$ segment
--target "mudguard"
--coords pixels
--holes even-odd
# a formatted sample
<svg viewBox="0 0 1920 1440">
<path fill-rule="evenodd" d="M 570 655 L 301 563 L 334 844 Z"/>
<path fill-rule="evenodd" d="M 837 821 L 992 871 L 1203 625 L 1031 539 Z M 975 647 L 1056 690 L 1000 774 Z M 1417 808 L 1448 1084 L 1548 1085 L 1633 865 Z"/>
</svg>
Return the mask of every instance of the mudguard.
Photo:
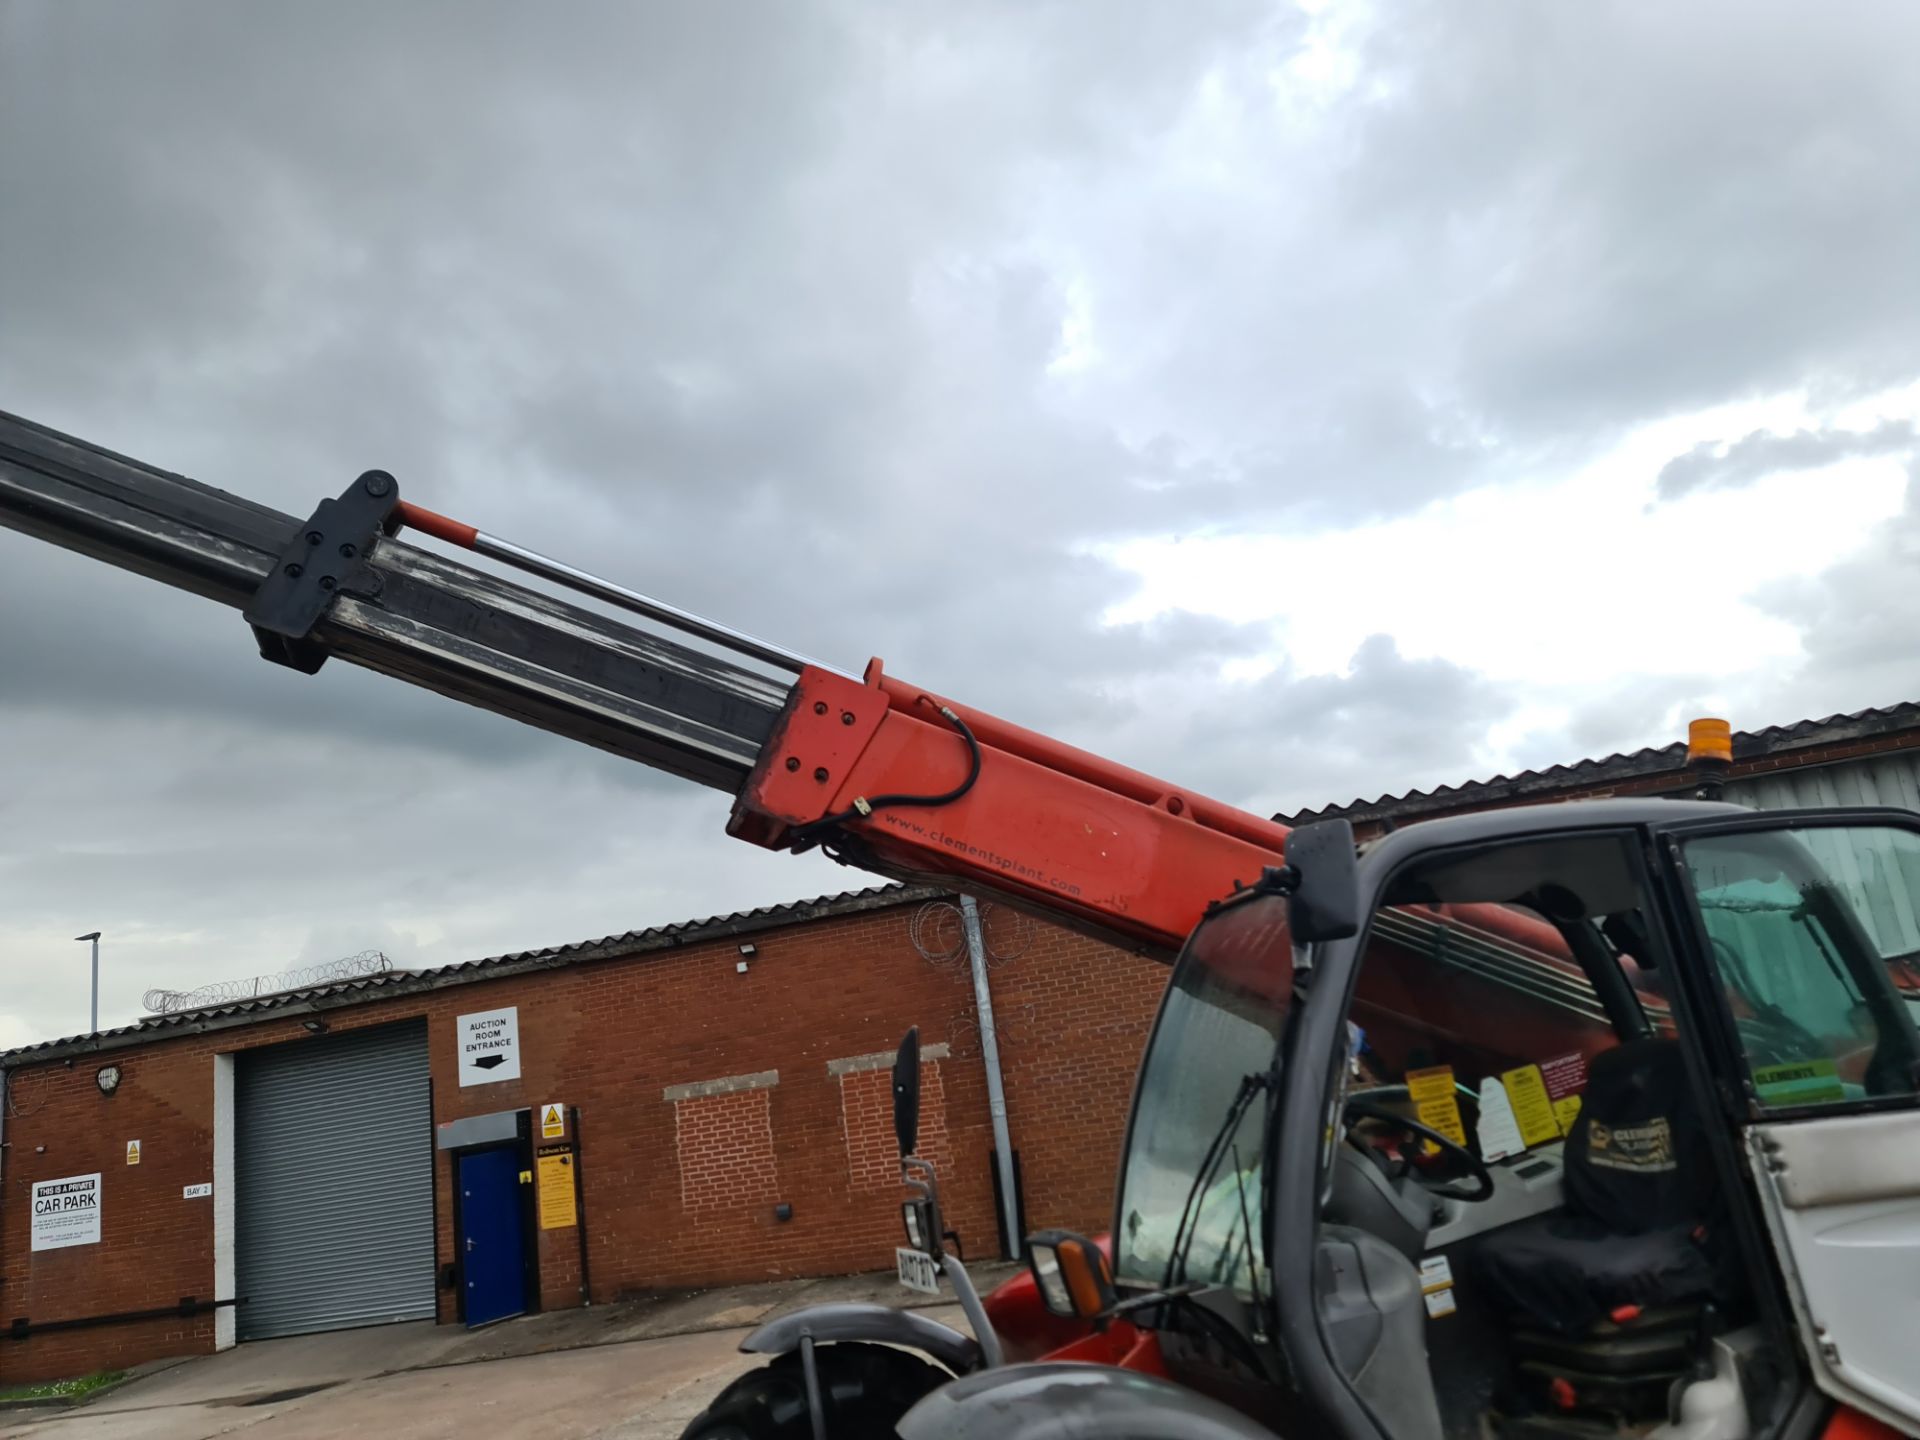
<svg viewBox="0 0 1920 1440">
<path fill-rule="evenodd" d="M 806 1308 L 775 1319 L 757 1328 L 740 1343 L 742 1353 L 778 1355 L 796 1352 L 804 1335 L 821 1344 L 846 1341 L 864 1341 L 917 1349 L 957 1375 L 965 1375 L 981 1366 L 982 1350 L 973 1338 L 915 1312 L 869 1303 L 833 1303 Z"/>
<path fill-rule="evenodd" d="M 1088 1364 L 1046 1362 L 1008 1366 L 965 1377 L 929 1393 L 908 1412 L 897 1427 L 901 1440 L 1105 1440 L 1274 1440 L 1273 1432 L 1214 1400 L 1160 1379 L 1124 1369 Z"/>
</svg>

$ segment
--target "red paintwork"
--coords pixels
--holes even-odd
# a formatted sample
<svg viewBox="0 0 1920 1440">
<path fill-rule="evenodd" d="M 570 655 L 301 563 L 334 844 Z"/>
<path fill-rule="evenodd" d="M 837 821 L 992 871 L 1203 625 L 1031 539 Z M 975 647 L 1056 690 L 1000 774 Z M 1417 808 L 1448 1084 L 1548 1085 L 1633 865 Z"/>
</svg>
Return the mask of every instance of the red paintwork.
<svg viewBox="0 0 1920 1440">
<path fill-rule="evenodd" d="M 476 528 L 406 501 L 398 501 L 395 506 L 395 511 L 402 524 L 464 548 L 473 548 L 477 538 Z"/>
<path fill-rule="evenodd" d="M 1901 1432 L 1882 1422 L 1850 1408 L 1842 1406 L 1837 1408 L 1822 1433 L 1822 1440 L 1901 1440 Z"/>
<path fill-rule="evenodd" d="M 866 848 L 858 863 L 883 873 L 940 880 L 999 897 L 1164 959 L 1172 957 L 1212 903 L 1281 861 L 1287 828 L 965 707 L 951 706 L 972 728 L 983 754 L 979 779 L 965 797 L 938 807 L 892 806 L 843 824 Z M 884 675 L 875 660 L 864 683 L 812 667 L 803 671 L 733 811 L 729 832 L 769 848 L 785 848 L 795 828 L 851 810 L 862 797 L 944 794 L 968 774 L 968 749 L 931 694 Z M 1488 906 L 1462 908 L 1477 926 L 1530 953 L 1565 954 L 1551 927 L 1513 911 Z"/>
<path fill-rule="evenodd" d="M 982 1300 L 986 1312 L 1010 1362 L 1049 1358 L 1094 1332 L 1091 1325 L 1076 1318 L 1056 1316 L 1046 1308 L 1030 1270 L 1023 1269 L 994 1289 Z M 1109 1236 L 1100 1236 L 1095 1243 L 1111 1258 L 1111 1244 Z"/>
<path fill-rule="evenodd" d="M 1030 1271 L 1023 1270 L 986 1295 L 983 1305 L 1009 1361 L 1053 1360 L 1112 1365 L 1170 1379 L 1156 1334 L 1121 1318 L 1099 1328 L 1079 1319 L 1058 1317 L 1046 1309 Z M 1094 1236 L 1094 1244 L 1112 1261 L 1111 1235 Z"/>
</svg>

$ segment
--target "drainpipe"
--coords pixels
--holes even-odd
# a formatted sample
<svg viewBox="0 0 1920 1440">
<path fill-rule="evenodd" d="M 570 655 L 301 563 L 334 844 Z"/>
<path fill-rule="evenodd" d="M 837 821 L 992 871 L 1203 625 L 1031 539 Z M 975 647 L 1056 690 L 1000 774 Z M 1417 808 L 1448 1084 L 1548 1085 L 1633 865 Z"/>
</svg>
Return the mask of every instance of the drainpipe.
<svg viewBox="0 0 1920 1440">
<path fill-rule="evenodd" d="M 1003 1223 L 1003 1255 L 1016 1259 L 1021 1253 L 1021 1238 L 1017 1233 L 1019 1216 L 1006 1104 L 992 1004 L 986 954 L 978 908 L 973 897 L 962 893 L 959 899 L 972 973 L 1002 1201 Z"/>
</svg>

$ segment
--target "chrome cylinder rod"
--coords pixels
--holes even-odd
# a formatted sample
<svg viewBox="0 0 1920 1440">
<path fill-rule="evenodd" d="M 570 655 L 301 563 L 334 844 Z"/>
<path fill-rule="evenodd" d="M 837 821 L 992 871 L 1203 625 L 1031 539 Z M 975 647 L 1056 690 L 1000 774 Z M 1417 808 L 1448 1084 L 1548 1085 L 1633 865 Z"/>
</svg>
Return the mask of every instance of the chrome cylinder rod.
<svg viewBox="0 0 1920 1440">
<path fill-rule="evenodd" d="M 535 575 L 710 642 L 731 651 L 796 674 L 810 666 L 850 678 L 848 672 L 608 580 L 408 502 L 401 502 L 397 509 L 405 525 Z"/>
</svg>

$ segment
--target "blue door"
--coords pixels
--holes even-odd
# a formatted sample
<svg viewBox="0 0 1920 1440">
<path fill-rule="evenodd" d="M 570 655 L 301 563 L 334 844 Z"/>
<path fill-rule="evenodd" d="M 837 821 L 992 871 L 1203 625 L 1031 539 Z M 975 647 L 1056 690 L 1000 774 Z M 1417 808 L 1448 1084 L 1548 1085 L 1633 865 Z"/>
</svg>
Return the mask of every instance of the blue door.
<svg viewBox="0 0 1920 1440">
<path fill-rule="evenodd" d="M 458 1163 L 460 1237 L 465 1289 L 465 1321 L 470 1328 L 522 1313 L 525 1309 L 524 1233 L 521 1212 L 520 1159 L 515 1148 L 499 1148 L 460 1156 Z"/>
</svg>

